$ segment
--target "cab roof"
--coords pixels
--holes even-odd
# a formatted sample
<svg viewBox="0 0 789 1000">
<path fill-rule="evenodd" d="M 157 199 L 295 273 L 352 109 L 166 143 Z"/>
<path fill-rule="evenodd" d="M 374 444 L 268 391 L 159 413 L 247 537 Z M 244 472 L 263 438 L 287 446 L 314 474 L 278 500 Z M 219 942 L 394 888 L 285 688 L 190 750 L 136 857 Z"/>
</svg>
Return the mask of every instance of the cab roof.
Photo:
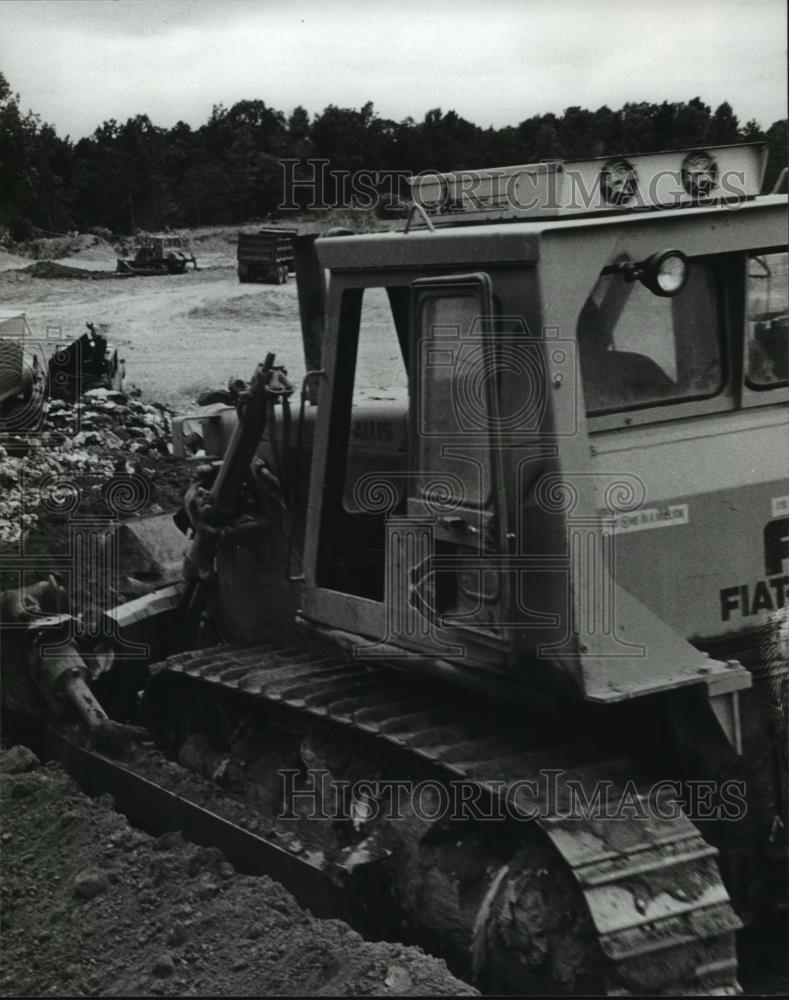
<svg viewBox="0 0 789 1000">
<path fill-rule="evenodd" d="M 626 211 L 595 216 L 543 217 L 531 220 L 461 225 L 432 230 L 425 228 L 322 238 L 316 243 L 322 265 L 334 271 L 359 271 L 420 266 L 503 263 L 537 263 L 541 243 L 551 237 L 574 238 L 582 234 L 614 237 L 618 229 L 623 239 L 630 228 L 651 227 L 672 230 L 678 242 L 689 232 L 703 230 L 708 252 L 784 245 L 786 241 L 788 199 L 786 195 L 764 195 L 733 206 L 716 203 L 683 208 Z"/>
</svg>

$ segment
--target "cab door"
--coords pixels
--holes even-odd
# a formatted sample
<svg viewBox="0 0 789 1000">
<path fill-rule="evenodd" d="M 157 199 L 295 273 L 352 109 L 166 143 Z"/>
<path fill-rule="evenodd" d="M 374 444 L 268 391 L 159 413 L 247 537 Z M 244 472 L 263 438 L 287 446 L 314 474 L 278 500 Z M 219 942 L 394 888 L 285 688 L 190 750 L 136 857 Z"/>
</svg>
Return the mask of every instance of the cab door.
<svg viewBox="0 0 789 1000">
<path fill-rule="evenodd" d="M 509 596 L 501 450 L 498 444 L 498 392 L 491 280 L 485 273 L 414 280 L 411 286 L 410 461 L 405 519 L 391 526 L 393 536 L 389 551 L 395 561 L 390 574 L 394 585 L 402 588 L 394 607 L 418 622 L 422 639 L 440 643 L 449 655 L 465 654 L 470 640 L 500 649 L 508 643 L 505 628 Z"/>
</svg>

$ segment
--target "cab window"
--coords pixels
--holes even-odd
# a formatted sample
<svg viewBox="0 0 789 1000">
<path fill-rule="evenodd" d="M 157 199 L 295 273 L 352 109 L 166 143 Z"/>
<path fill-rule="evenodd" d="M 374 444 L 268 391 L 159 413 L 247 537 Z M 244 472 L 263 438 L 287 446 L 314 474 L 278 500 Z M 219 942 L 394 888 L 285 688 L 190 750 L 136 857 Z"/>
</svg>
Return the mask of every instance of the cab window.
<svg viewBox="0 0 789 1000">
<path fill-rule="evenodd" d="M 419 342 L 414 354 L 416 363 L 415 378 L 416 416 L 414 430 L 414 448 L 417 458 L 418 495 L 424 499 L 435 489 L 436 477 L 446 473 L 447 489 L 452 498 L 472 507 L 483 507 L 489 502 L 492 477 L 491 455 L 492 397 L 496 367 L 492 360 L 490 341 L 484 334 L 480 320 L 492 313 L 490 280 L 485 274 L 455 278 L 420 279 L 414 283 L 416 311 L 415 329 Z"/>
<path fill-rule="evenodd" d="M 363 290 L 352 398 L 351 426 L 347 454 L 343 505 L 345 512 L 353 514 L 364 513 L 366 507 L 360 502 L 359 485 L 371 471 L 380 473 L 381 481 L 389 480 L 389 488 L 402 502 L 402 477 L 389 475 L 402 466 L 405 447 L 408 394 L 407 370 L 392 309 L 392 297 L 407 297 L 407 289 L 372 287 Z"/>
<path fill-rule="evenodd" d="M 746 333 L 747 337 L 746 380 L 750 388 L 762 390 L 789 384 L 789 253 L 753 254 L 748 259 Z"/>
<path fill-rule="evenodd" d="M 718 302 L 714 272 L 710 262 L 695 260 L 690 262 L 687 283 L 674 297 L 658 297 L 638 281 L 626 282 L 620 274 L 602 274 L 580 313 L 577 329 L 578 346 L 587 412 L 593 414 L 651 406 L 714 395 L 723 387 L 723 372 L 720 347 Z"/>
</svg>

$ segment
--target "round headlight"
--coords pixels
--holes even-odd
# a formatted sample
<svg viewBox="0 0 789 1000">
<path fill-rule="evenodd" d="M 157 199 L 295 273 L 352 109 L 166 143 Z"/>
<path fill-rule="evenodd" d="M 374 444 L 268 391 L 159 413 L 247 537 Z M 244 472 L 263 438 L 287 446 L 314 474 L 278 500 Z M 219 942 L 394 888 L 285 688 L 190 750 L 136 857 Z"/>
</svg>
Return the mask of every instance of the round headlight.
<svg viewBox="0 0 789 1000">
<path fill-rule="evenodd" d="M 642 283 L 656 295 L 668 297 L 678 294 L 684 286 L 688 275 L 688 261 L 684 254 L 675 250 L 669 250 L 654 255 L 646 262 L 640 276 Z"/>
</svg>

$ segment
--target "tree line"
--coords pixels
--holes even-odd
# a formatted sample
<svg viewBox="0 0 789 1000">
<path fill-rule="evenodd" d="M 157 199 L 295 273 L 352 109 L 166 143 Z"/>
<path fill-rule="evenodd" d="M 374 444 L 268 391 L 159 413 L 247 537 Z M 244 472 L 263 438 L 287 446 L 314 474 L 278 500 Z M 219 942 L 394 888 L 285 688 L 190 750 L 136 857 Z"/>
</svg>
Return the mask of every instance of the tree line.
<svg viewBox="0 0 789 1000">
<path fill-rule="evenodd" d="M 618 109 L 569 107 L 561 114 L 533 115 L 517 125 L 482 128 L 451 111 L 429 110 L 421 122 L 410 117 L 397 122 L 379 116 L 370 101 L 357 110 L 330 105 L 313 117 L 300 105 L 288 115 L 257 100 L 243 100 L 228 108 L 216 104 L 206 122 L 196 129 L 181 121 L 169 129 L 157 126 L 143 113 L 122 123 L 112 119 L 101 124 L 90 136 L 76 141 L 58 136 L 54 127 L 32 112 L 24 113 L 6 78 L 0 72 L 0 228 L 14 240 L 25 240 L 38 230 L 53 233 L 102 227 L 120 235 L 173 227 L 240 223 L 276 214 L 285 197 L 303 206 L 311 200 L 332 203 L 337 191 L 320 189 L 338 172 L 365 171 L 386 176 L 534 162 L 554 158 L 565 159 L 766 140 L 769 150 L 766 184 L 771 185 L 786 163 L 786 120 L 777 121 L 765 130 L 755 119 L 741 124 L 728 102 L 713 110 L 697 96 L 686 102 L 628 102 Z M 312 195 L 305 185 L 288 196 L 283 160 L 299 161 L 289 168 L 291 177 L 315 180 Z M 307 161 L 327 161 L 323 173 Z"/>
</svg>

